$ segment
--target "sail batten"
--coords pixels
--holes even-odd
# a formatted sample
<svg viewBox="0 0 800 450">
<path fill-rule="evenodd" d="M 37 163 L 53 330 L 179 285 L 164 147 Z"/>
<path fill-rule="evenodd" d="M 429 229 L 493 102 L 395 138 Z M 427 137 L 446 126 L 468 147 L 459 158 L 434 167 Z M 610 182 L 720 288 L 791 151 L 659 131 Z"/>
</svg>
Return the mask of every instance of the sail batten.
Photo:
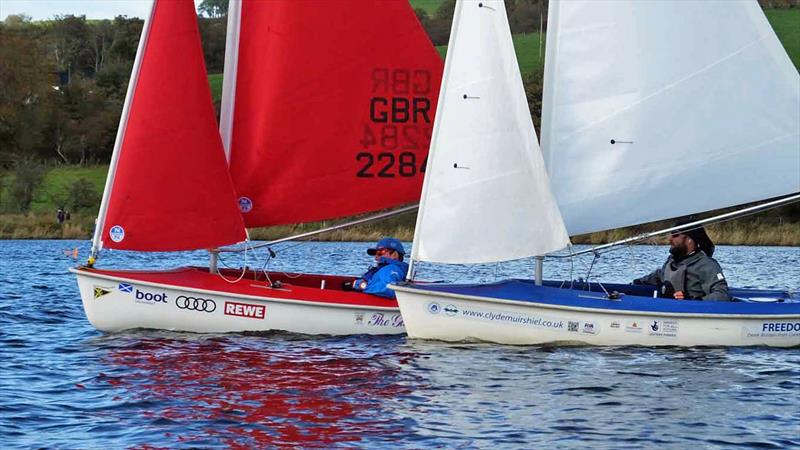
<svg viewBox="0 0 800 450">
<path fill-rule="evenodd" d="M 717 2 L 661 0 L 639 2 L 628 0 L 566 1 L 553 0 L 550 7 L 542 128 L 542 145 L 553 189 L 570 235 L 600 231 L 728 207 L 785 195 L 800 191 L 800 77 L 755 1 Z"/>
</svg>

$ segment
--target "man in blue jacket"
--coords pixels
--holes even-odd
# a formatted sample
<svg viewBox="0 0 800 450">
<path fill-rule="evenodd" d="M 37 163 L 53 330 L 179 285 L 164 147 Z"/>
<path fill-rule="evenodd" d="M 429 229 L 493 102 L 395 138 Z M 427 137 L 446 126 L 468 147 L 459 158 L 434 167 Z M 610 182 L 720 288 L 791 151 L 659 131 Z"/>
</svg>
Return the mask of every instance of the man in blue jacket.
<svg viewBox="0 0 800 450">
<path fill-rule="evenodd" d="M 404 280 L 408 270 L 408 264 L 403 261 L 405 253 L 404 247 L 398 239 L 392 238 L 383 238 L 378 242 L 374 248 L 368 248 L 366 253 L 375 257 L 376 265 L 368 270 L 362 277 L 353 281 L 352 286 L 353 290 L 388 298 L 395 299 L 394 291 L 386 287 L 389 284 Z"/>
</svg>

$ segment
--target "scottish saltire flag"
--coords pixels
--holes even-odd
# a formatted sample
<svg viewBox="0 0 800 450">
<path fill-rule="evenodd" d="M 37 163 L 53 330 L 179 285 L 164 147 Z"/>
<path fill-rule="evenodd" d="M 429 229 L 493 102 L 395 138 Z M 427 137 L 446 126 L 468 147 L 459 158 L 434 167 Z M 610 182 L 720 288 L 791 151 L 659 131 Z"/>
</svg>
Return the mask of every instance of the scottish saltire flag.
<svg viewBox="0 0 800 450">
<path fill-rule="evenodd" d="M 133 287 L 131 284 L 123 283 L 119 283 L 119 285 L 118 287 L 121 292 L 132 293 L 133 291 Z"/>
</svg>

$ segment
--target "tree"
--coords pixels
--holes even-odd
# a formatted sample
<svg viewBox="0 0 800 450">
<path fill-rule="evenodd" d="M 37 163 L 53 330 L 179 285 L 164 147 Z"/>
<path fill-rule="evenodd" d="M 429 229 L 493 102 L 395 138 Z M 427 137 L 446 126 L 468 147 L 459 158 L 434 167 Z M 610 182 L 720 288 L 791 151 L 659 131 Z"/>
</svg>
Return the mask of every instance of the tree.
<svg viewBox="0 0 800 450">
<path fill-rule="evenodd" d="M 547 2 L 540 0 L 516 0 L 509 3 L 508 15 L 510 27 L 513 34 L 538 32 L 540 27 L 540 23 L 546 23 L 547 17 Z"/>
<path fill-rule="evenodd" d="M 445 0 L 439 6 L 434 16 L 427 21 L 426 31 L 434 45 L 445 45 L 448 43 L 452 22 L 453 15 L 455 10 L 455 0 Z M 425 26 L 425 21 L 422 25 Z"/>
<path fill-rule="evenodd" d="M 212 18 L 219 18 L 223 17 L 227 15 L 229 0 L 202 0 L 198 8 L 200 15 Z"/>
<path fill-rule="evenodd" d="M 94 72 L 94 66 L 90 49 L 90 31 L 85 16 L 65 15 L 67 16 L 56 16 L 48 33 L 55 64 L 58 70 L 67 72 L 70 79 L 73 72 L 91 76 Z"/>
<path fill-rule="evenodd" d="M 223 18 L 201 18 L 199 21 L 199 29 L 208 73 L 219 73 L 223 71 L 224 65 L 226 38 L 226 29 L 227 21 Z"/>
<path fill-rule="evenodd" d="M 15 20 L 11 21 L 13 27 L 0 23 L 0 62 L 0 128 L 0 167 L 8 167 L 25 156 L 32 157 L 46 145 L 45 133 L 49 95 L 53 88 L 52 73 L 54 68 L 49 65 L 45 47 L 40 44 L 43 31 L 40 27 L 23 20 Z"/>
<path fill-rule="evenodd" d="M 113 22 L 113 28 L 114 32 L 109 55 L 111 59 L 118 62 L 122 61 L 132 63 L 136 55 L 138 45 L 144 22 L 143 20 L 136 18 L 128 18 L 124 16 L 117 16 Z"/>
<path fill-rule="evenodd" d="M 103 20 L 92 23 L 90 26 L 89 40 L 91 47 L 91 52 L 90 57 L 93 64 L 92 70 L 95 75 L 102 70 L 104 64 L 109 56 L 114 37 L 114 29 L 111 21 L 107 20 Z"/>
<path fill-rule="evenodd" d="M 13 181 L 9 189 L 9 193 L 17 212 L 28 212 L 34 191 L 38 188 L 45 175 L 45 167 L 42 163 L 30 158 L 23 158 L 15 163 Z"/>
</svg>

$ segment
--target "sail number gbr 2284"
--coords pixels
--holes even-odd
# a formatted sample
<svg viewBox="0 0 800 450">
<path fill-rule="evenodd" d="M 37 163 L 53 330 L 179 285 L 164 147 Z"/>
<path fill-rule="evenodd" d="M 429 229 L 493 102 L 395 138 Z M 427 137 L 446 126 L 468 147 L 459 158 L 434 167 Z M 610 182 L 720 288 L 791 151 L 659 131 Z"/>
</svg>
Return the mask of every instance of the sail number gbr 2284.
<svg viewBox="0 0 800 450">
<path fill-rule="evenodd" d="M 373 95 L 370 99 L 369 112 L 369 121 L 364 124 L 360 142 L 362 149 L 356 155 L 358 170 L 355 176 L 365 178 L 377 178 L 412 177 L 424 172 L 427 161 L 426 157 L 431 137 L 433 112 L 430 97 L 432 91 L 430 72 L 426 70 L 386 69 L 374 69 L 372 75 L 372 89 Z"/>
</svg>

